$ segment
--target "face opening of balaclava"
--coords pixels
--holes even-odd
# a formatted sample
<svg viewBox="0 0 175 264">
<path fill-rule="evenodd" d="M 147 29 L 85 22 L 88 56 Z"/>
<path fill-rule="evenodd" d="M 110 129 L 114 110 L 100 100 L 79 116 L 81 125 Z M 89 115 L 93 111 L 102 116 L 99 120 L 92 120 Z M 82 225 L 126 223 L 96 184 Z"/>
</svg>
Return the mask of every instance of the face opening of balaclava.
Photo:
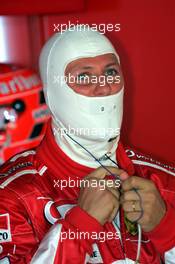
<svg viewBox="0 0 175 264">
<path fill-rule="evenodd" d="M 66 66 L 73 61 L 82 58 L 94 57 L 110 53 L 114 54 L 119 62 L 119 57 L 109 40 L 103 35 L 98 32 L 93 30 L 88 27 L 81 30 L 77 26 L 74 30 L 70 29 L 61 34 L 57 33 L 52 36 L 43 48 L 40 57 L 40 70 L 46 102 L 51 112 L 52 118 L 52 127 L 55 139 L 60 148 L 73 160 L 80 164 L 93 168 L 99 167 L 98 163 L 85 149 L 92 153 L 95 157 L 101 161 L 103 165 L 109 166 L 112 165 L 111 161 L 105 158 L 107 154 L 110 158 L 116 162 L 116 151 L 120 135 L 120 130 L 122 121 L 123 109 L 123 101 L 124 87 L 117 93 L 112 95 L 95 97 L 90 97 L 79 94 L 69 87 L 64 79 Z M 65 134 L 69 134 L 75 141 L 74 141 Z M 76 140 L 80 145 L 75 142 Z"/>
</svg>

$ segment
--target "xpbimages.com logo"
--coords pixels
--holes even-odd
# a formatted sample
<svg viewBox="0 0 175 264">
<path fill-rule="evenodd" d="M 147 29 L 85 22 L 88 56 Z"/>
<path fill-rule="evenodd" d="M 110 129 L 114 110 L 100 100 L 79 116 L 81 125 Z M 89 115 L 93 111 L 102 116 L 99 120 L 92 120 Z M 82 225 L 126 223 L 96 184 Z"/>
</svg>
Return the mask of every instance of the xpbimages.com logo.
<svg viewBox="0 0 175 264">
<path fill-rule="evenodd" d="M 110 23 L 98 23 L 100 24 L 93 23 L 87 24 L 89 23 L 82 24 L 84 23 L 79 23 L 79 21 L 76 21 L 76 23 L 71 23 L 73 22 L 69 21 L 67 23 L 53 24 L 54 29 L 53 30 L 54 32 L 58 32 L 62 33 L 69 29 L 69 31 L 84 31 L 89 29 L 90 30 L 95 31 L 99 31 L 99 33 L 104 34 L 107 32 L 115 31 L 118 32 L 121 30 L 121 24 L 119 23 L 114 24 Z"/>
<path fill-rule="evenodd" d="M 85 232 L 77 230 L 77 232 L 75 232 L 69 229 L 66 233 L 66 231 L 64 232 L 62 231 L 60 235 L 60 238 L 61 242 L 67 239 L 72 240 L 76 240 L 74 239 L 81 240 L 90 240 L 88 239 L 98 240 L 98 242 L 105 242 L 107 240 L 111 240 L 115 239 L 119 240 L 119 235 L 116 231 L 115 233 L 111 232 L 112 231 L 106 232 L 102 231 L 98 233 L 94 231 L 95 232 Z"/>
<path fill-rule="evenodd" d="M 99 84 L 100 86 L 104 86 L 107 84 L 120 84 L 121 79 L 120 75 L 114 75 L 116 76 L 108 75 L 99 75 L 101 76 L 91 75 L 92 76 L 87 75 L 84 77 L 85 76 L 80 77 L 72 75 L 70 73 L 66 76 L 62 76 L 56 75 L 53 76 L 53 82 L 54 84 L 63 85 L 66 83 L 69 84 L 89 85 L 90 84 Z"/>
<path fill-rule="evenodd" d="M 98 137 L 98 138 L 103 140 L 104 139 L 107 137 L 110 138 L 110 137 L 116 139 L 117 135 L 121 134 L 120 133 L 120 128 L 114 128 L 110 127 L 104 128 L 105 127 L 97 128 L 79 127 L 75 128 L 71 127 L 70 126 L 69 124 L 67 128 L 61 128 L 55 129 L 54 127 L 54 132 L 57 133 L 59 133 L 60 136 L 63 137 L 66 135 L 75 136 L 90 137 L 95 138 L 93 137 Z M 116 135 L 115 137 L 113 136 Z"/>
<path fill-rule="evenodd" d="M 100 180 L 94 179 L 87 179 L 89 178 L 79 179 L 78 177 L 75 179 L 73 179 L 69 177 L 68 179 L 58 180 L 54 179 L 54 188 L 58 188 L 61 190 L 65 189 L 66 188 L 91 188 L 89 187 L 95 188 L 99 188 L 100 190 L 104 190 L 107 188 L 119 188 L 121 183 L 119 179 L 117 178 L 113 180 L 114 179 L 98 179 Z"/>
</svg>

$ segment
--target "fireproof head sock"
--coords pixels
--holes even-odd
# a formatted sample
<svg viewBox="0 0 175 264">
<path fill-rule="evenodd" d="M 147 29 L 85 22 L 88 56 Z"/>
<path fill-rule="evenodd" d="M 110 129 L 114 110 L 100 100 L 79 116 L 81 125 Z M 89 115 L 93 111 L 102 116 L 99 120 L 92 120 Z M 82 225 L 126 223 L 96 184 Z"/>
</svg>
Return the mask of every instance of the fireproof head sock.
<svg viewBox="0 0 175 264">
<path fill-rule="evenodd" d="M 95 57 L 101 55 L 114 53 L 119 64 L 119 57 L 110 41 L 103 35 L 96 31 L 95 31 L 88 27 L 83 30 L 79 30 L 79 25 L 74 30 L 70 29 L 61 34 L 59 33 L 54 34 L 45 45 L 42 50 L 40 57 L 40 70 L 46 101 L 50 109 L 54 123 L 55 128 L 65 130 L 69 133 L 70 129 L 74 129 L 75 133 L 72 137 L 76 138 L 78 142 L 87 146 L 94 152 L 98 158 L 105 153 L 109 147 L 108 139 L 118 136 L 115 142 L 118 142 L 122 120 L 123 108 L 123 87 L 118 93 L 108 96 L 90 97 L 79 94 L 73 91 L 67 84 L 65 78 L 65 70 L 68 64 L 71 62 L 81 58 Z M 58 140 L 63 149 L 68 155 L 72 155 L 72 150 L 69 152 L 70 148 L 74 148 L 75 153 L 77 148 L 81 157 L 83 149 L 73 146 L 71 140 L 64 136 Z M 99 151 L 97 146 L 100 142 Z M 77 131 L 81 129 L 81 134 Z"/>
</svg>

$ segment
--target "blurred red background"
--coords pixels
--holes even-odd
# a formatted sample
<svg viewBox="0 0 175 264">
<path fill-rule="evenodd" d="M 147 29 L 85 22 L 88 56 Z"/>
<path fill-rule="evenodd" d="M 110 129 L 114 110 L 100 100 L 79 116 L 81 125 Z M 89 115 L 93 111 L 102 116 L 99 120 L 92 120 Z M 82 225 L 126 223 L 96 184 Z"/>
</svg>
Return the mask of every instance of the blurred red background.
<svg viewBox="0 0 175 264">
<path fill-rule="evenodd" d="M 117 50 L 120 56 L 125 79 L 125 106 L 123 127 L 122 134 L 122 141 L 126 144 L 133 147 L 162 161 L 175 163 L 175 153 L 174 155 L 175 143 L 174 137 L 175 131 L 175 115 L 174 104 L 175 92 L 174 81 L 175 43 L 175 0 L 136 0 L 132 1 L 124 0 L 99 1 L 95 0 L 56 1 L 52 0 L 44 1 L 36 0 L 28 1 L 27 0 L 19 1 L 1 0 L 0 9 L 0 62 L 15 63 L 24 66 L 31 67 L 37 69 L 38 65 L 38 56 L 41 48 L 45 41 L 54 33 L 54 25 L 71 22 L 72 23 L 109 23 L 116 24 L 120 23 L 120 32 L 107 32 L 106 35 L 111 39 Z"/>
</svg>

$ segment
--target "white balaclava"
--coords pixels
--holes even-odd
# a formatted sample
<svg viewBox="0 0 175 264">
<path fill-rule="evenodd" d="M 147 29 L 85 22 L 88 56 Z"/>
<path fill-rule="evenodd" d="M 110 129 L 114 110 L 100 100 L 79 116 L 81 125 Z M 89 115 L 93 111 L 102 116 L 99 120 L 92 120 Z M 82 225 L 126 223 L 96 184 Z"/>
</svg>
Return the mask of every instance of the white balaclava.
<svg viewBox="0 0 175 264">
<path fill-rule="evenodd" d="M 102 164 L 108 166 L 113 165 L 109 159 L 106 159 L 106 154 L 116 162 L 116 151 L 120 135 L 120 130 L 122 121 L 123 109 L 123 99 L 124 87 L 118 93 L 108 96 L 90 97 L 79 94 L 69 87 L 64 79 L 66 66 L 73 61 L 82 58 L 94 57 L 110 53 L 115 54 L 119 63 L 119 58 L 114 48 L 108 39 L 100 33 L 89 28 L 80 31 L 78 27 L 70 29 L 61 34 L 57 33 L 52 36 L 43 48 L 40 57 L 40 70 L 46 101 L 52 115 L 52 127 L 56 141 L 60 148 L 73 160 L 83 165 L 93 168 L 99 167 L 99 163 L 84 149 L 86 149 L 102 162 Z M 70 139 L 67 134 L 71 135 Z M 84 148 L 79 145 L 80 143 Z M 79 143 L 78 145 L 75 141 Z"/>
</svg>

